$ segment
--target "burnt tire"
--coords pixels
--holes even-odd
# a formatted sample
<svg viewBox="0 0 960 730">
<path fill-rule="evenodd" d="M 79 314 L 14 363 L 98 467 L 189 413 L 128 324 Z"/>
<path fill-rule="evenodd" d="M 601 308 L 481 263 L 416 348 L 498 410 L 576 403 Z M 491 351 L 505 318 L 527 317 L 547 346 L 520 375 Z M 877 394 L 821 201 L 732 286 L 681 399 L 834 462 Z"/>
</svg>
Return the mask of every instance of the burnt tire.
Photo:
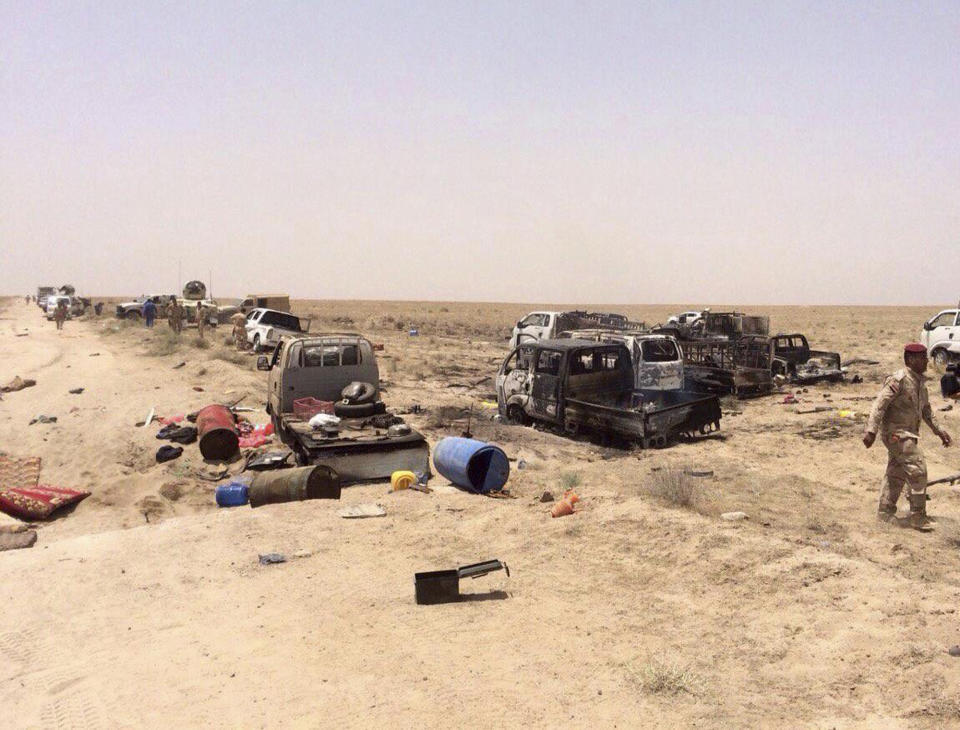
<svg viewBox="0 0 960 730">
<path fill-rule="evenodd" d="M 335 415 L 341 418 L 364 418 L 375 415 L 384 413 L 386 409 L 385 404 L 381 401 L 371 403 L 351 404 L 341 401 L 334 404 L 334 411 Z"/>
<path fill-rule="evenodd" d="M 360 381 L 354 381 L 342 389 L 341 393 L 341 397 L 351 405 L 358 405 L 372 403 L 376 396 L 376 387 L 371 383 Z"/>
<path fill-rule="evenodd" d="M 253 351 L 258 354 L 263 352 L 263 348 L 261 342 L 259 334 L 255 334 L 252 345 L 253 347 Z"/>
<path fill-rule="evenodd" d="M 131 310 L 125 313 L 124 318 L 131 321 L 136 321 L 141 319 L 141 314 L 135 310 Z"/>
</svg>

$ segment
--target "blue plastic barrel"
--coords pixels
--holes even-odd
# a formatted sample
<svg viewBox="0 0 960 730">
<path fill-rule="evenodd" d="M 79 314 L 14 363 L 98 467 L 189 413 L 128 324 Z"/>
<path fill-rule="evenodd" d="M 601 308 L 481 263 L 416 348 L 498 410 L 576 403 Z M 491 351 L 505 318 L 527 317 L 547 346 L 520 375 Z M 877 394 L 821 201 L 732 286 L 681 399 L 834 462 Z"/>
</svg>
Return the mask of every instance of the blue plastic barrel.
<svg viewBox="0 0 960 730">
<path fill-rule="evenodd" d="M 503 450 L 496 446 L 477 440 L 458 437 L 448 437 L 440 440 L 435 447 L 433 457 L 436 470 L 458 487 L 474 492 L 483 493 L 500 490 L 507 482 L 510 469 L 507 457 Z"/>
<path fill-rule="evenodd" d="M 221 507 L 241 506 L 248 503 L 248 488 L 247 484 L 236 482 L 232 482 L 224 485 L 217 486 L 215 492 L 216 503 Z"/>
</svg>

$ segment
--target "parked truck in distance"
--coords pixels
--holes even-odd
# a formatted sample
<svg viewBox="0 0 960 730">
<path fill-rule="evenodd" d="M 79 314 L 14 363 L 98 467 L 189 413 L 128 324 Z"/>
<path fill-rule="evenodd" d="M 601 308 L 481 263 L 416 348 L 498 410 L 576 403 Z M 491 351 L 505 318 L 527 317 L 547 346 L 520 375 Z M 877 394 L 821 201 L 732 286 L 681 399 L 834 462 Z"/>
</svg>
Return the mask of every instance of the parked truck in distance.
<svg viewBox="0 0 960 730">
<path fill-rule="evenodd" d="M 565 332 L 576 330 L 595 328 L 620 331 L 643 331 L 646 325 L 641 322 L 632 322 L 624 315 L 613 313 L 599 313 L 576 310 L 577 311 L 548 311 L 532 312 L 516 323 L 510 341 L 511 349 L 525 342 L 532 342 L 544 339 L 556 339 Z"/>
<path fill-rule="evenodd" d="M 919 341 L 926 346 L 931 358 L 938 369 L 943 370 L 951 363 L 960 361 L 960 307 L 953 309 L 943 310 L 929 320 L 924 323 L 920 336 Z"/>
<path fill-rule="evenodd" d="M 254 309 L 260 308 L 265 309 L 270 309 L 282 312 L 290 312 L 290 299 L 288 294 L 248 294 L 244 299 L 240 300 L 237 306 L 239 311 L 244 314 L 248 314 Z"/>
<path fill-rule="evenodd" d="M 309 331 L 310 320 L 303 321 L 298 317 L 290 313 L 260 308 L 251 311 L 247 316 L 244 325 L 248 343 L 252 345 L 254 351 L 259 353 L 266 349 L 273 349 L 278 345 L 282 337 L 290 335 L 297 336 Z"/>
<path fill-rule="evenodd" d="M 719 427 L 721 413 L 718 396 L 677 390 L 638 389 L 634 387 L 634 373 L 629 351 L 624 343 L 601 343 L 575 339 L 556 339 L 523 343 L 511 352 L 502 364 L 497 377 L 498 406 L 501 417 L 516 423 L 540 421 L 572 435 L 584 432 L 640 444 L 644 447 L 663 447 L 680 437 L 706 433 Z"/>
</svg>

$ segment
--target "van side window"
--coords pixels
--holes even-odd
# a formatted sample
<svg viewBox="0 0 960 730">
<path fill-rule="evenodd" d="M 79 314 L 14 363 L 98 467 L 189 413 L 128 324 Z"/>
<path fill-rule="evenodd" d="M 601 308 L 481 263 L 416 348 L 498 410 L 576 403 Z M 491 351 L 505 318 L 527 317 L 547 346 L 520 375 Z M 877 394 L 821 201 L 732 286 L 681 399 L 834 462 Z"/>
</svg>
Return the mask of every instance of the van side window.
<svg viewBox="0 0 960 730">
<path fill-rule="evenodd" d="M 931 327 L 946 327 L 953 326 L 957 317 L 957 312 L 945 312 L 934 319 L 931 323 Z"/>
<path fill-rule="evenodd" d="M 614 371 L 618 369 L 619 365 L 621 352 L 617 350 L 609 350 L 602 353 L 600 359 L 600 369 L 607 371 Z"/>
<path fill-rule="evenodd" d="M 676 346 L 673 341 L 665 339 L 656 339 L 654 340 L 645 340 L 641 342 L 642 359 L 646 362 L 672 362 L 679 359 L 679 354 Z"/>
<path fill-rule="evenodd" d="M 541 350 L 537 361 L 536 372 L 549 375 L 555 376 L 559 375 L 560 364 L 562 357 L 561 353 L 553 350 Z"/>
</svg>

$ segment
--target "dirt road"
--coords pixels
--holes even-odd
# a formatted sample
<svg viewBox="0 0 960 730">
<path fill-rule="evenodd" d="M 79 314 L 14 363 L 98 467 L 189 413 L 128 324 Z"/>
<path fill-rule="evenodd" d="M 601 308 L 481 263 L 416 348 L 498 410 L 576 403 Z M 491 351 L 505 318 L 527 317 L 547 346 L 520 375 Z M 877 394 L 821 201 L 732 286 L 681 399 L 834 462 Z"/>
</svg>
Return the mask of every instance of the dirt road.
<svg viewBox="0 0 960 730">
<path fill-rule="evenodd" d="M 882 366 L 862 370 L 866 384 L 809 388 L 802 399 L 860 413 L 842 420 L 833 412 L 801 414 L 771 398 L 726 404 L 721 438 L 650 452 L 609 449 L 531 429 L 498 425 L 482 415 L 486 384 L 470 385 L 505 355 L 502 343 L 482 338 L 411 338 L 390 324 L 366 333 L 384 344 L 385 401 L 397 408 L 419 402 L 427 412 L 409 419 L 433 441 L 464 426 L 440 409 L 475 404 L 474 434 L 501 444 L 514 460 L 510 487 L 516 499 L 490 499 L 453 491 L 388 493 L 384 485 L 349 487 L 342 499 L 217 511 L 195 445 L 173 464 L 155 464 L 155 428 L 136 428 L 152 407 L 167 416 L 250 393 L 249 405 L 261 405 L 264 374 L 221 357 L 222 332 L 211 349 L 193 347 L 191 332 L 179 348 L 164 355 L 164 322 L 154 334 L 102 322 L 69 322 L 61 335 L 32 307 L 8 300 L 0 311 L 0 380 L 31 376 L 38 385 L 0 400 L 0 448 L 12 455 L 43 457 L 43 481 L 95 492 L 71 514 L 43 526 L 35 548 L 0 554 L 0 695 L 6 726 L 51 728 L 148 727 L 507 726 L 558 727 L 942 727 L 960 722 L 960 661 L 945 652 L 959 642 L 960 488 L 940 488 L 930 506 L 941 526 L 930 536 L 874 522 L 882 454 L 857 445 L 863 411 L 895 354 L 844 326 L 850 310 L 809 309 L 781 315 L 815 323 L 816 344 L 883 359 Z M 503 558 L 512 569 L 468 584 L 474 600 L 424 608 L 413 602 L 413 573 Z M 690 508 L 663 504 L 648 491 L 660 472 L 686 467 L 710 468 Z M 538 496 L 576 482 L 584 501 L 576 515 L 552 520 Z M 335 515 L 339 506 L 377 501 L 388 510 L 384 519 L 344 520 Z M 958 466 L 958 451 L 942 450 L 924 433 L 934 477 Z M 883 321 L 891 342 L 908 338 L 915 312 Z M 287 554 L 287 564 L 260 566 L 258 553 Z M 746 522 L 726 523 L 719 514 L 736 508 L 751 515 Z M 26 425 L 38 412 L 59 416 L 57 425 Z M 960 421 L 952 412 L 939 415 L 958 436 Z"/>
</svg>

